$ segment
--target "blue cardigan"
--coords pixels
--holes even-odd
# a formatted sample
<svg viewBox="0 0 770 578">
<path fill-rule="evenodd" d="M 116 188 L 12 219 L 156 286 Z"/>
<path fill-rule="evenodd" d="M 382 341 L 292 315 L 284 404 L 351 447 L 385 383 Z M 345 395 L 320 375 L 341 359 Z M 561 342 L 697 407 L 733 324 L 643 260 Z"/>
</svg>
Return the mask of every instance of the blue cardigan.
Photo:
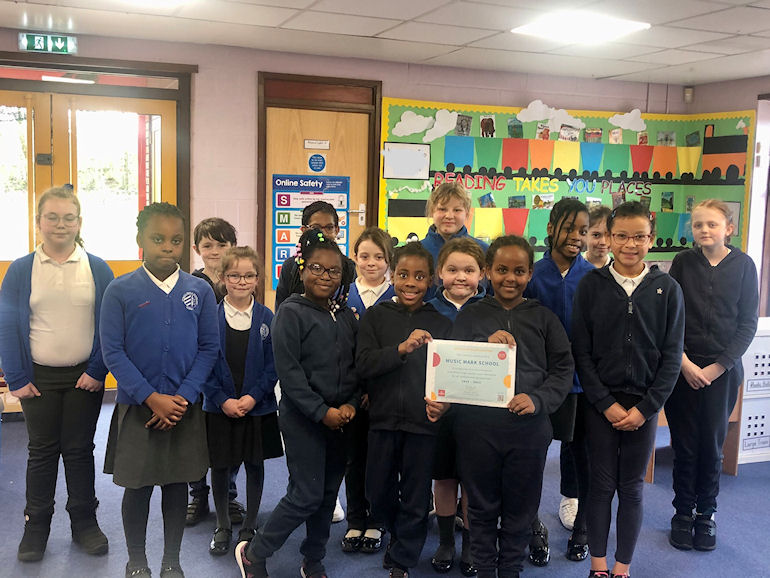
<svg viewBox="0 0 770 578">
<path fill-rule="evenodd" d="M 117 403 L 140 405 L 153 393 L 183 396 L 189 403 L 195 403 L 219 355 L 219 346 L 216 299 L 208 282 L 181 271 L 175 287 L 168 295 L 153 283 L 141 266 L 136 270 L 113 280 L 104 295 L 101 316 L 100 332 L 104 362 L 118 381 Z"/>
<path fill-rule="evenodd" d="M 355 281 L 351 283 L 347 303 L 347 305 L 351 310 L 356 318 L 359 319 L 363 316 L 367 309 L 364 304 L 359 294 Z M 375 302 L 372 306 L 373 306 L 383 301 L 391 300 L 395 293 L 392 283 Z"/>
<path fill-rule="evenodd" d="M 277 411 L 277 405 L 274 390 L 277 380 L 272 347 L 272 337 L 270 331 L 273 315 L 267 307 L 254 301 L 252 319 L 247 350 L 243 384 L 241 395 L 251 395 L 257 403 L 248 414 L 256 417 Z M 212 413 L 223 413 L 221 407 L 224 402 L 236 396 L 235 386 L 232 374 L 226 360 L 226 347 L 227 324 L 224 303 L 220 303 L 218 312 L 220 353 L 211 376 L 203 386 L 204 401 L 203 410 Z"/>
<path fill-rule="evenodd" d="M 596 268 L 579 253 L 563 278 L 558 267 L 551 256 L 551 251 L 547 250 L 544 255 L 534 266 L 533 276 L 523 295 L 528 298 L 535 298 L 557 315 L 565 329 L 568 337 L 572 340 L 572 313 L 574 297 L 579 283 L 584 275 Z M 580 385 L 577 373 L 574 374 L 572 393 L 579 393 L 583 391 Z"/>
<path fill-rule="evenodd" d="M 7 270 L 0 292 L 0 363 L 10 390 L 16 390 L 34 381 L 30 342 L 30 321 L 31 311 L 29 303 L 32 269 L 35 254 L 34 252 L 14 261 Z M 98 381 L 103 381 L 107 373 L 107 369 L 102 359 L 99 337 L 100 310 L 105 289 L 114 277 L 110 268 L 102 259 L 87 253 L 95 285 L 95 303 L 94 307 L 95 323 L 93 346 L 86 371 L 87 374 Z"/>
<path fill-rule="evenodd" d="M 441 285 L 437 290 L 435 297 L 428 301 L 437 311 L 454 322 L 459 312 L 463 310 L 469 305 L 482 299 L 487 295 L 483 285 L 479 285 L 477 291 L 476 295 L 470 297 L 462 306 L 459 311 L 453 303 L 447 300 L 443 293 L 445 289 Z"/>
</svg>

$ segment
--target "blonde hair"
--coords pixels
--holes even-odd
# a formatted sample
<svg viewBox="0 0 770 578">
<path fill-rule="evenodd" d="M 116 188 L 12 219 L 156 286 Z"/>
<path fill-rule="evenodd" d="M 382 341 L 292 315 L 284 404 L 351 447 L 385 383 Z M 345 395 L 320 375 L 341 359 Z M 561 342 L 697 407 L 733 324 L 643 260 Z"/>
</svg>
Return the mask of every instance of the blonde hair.
<svg viewBox="0 0 770 578">
<path fill-rule="evenodd" d="M 478 243 L 474 239 L 467 237 L 460 237 L 451 239 L 444 244 L 438 255 L 438 261 L 437 268 L 440 272 L 448 258 L 453 253 L 460 253 L 468 255 L 474 258 L 478 265 L 480 270 L 484 271 L 485 265 L 485 255 Z"/>
<path fill-rule="evenodd" d="M 226 271 L 236 265 L 238 261 L 243 260 L 250 261 L 254 267 L 258 277 L 257 280 L 262 277 L 261 259 L 259 255 L 255 250 L 248 246 L 229 247 L 221 259 L 221 270 L 218 272 L 220 276 L 220 284 L 222 292 L 226 292 L 224 281 Z M 253 292 L 256 300 L 258 295 L 257 293 L 259 285 L 258 283 Z"/>
<path fill-rule="evenodd" d="M 466 211 L 469 212 L 471 207 L 470 198 L 469 194 L 462 184 L 456 180 L 455 182 L 443 182 L 432 191 L 426 205 L 426 216 L 431 217 L 434 210 L 437 205 L 444 205 L 453 199 L 459 200 L 463 205 Z"/>
<path fill-rule="evenodd" d="M 733 227 L 733 235 L 737 228 L 737 223 L 734 222 L 732 213 L 727 203 L 719 199 L 706 199 L 696 204 L 693 208 L 693 212 L 700 208 L 712 209 L 722 213 L 725 218 L 727 227 Z M 731 235 L 725 235 L 725 241 L 729 242 Z"/>
<path fill-rule="evenodd" d="M 76 208 L 77 216 L 80 217 L 81 211 L 81 207 L 78 199 L 71 185 L 62 185 L 64 186 L 54 187 L 49 189 L 42 194 L 38 200 L 37 209 L 36 221 L 39 227 L 43 207 L 47 201 L 53 198 L 57 198 L 69 201 L 74 204 Z M 85 245 L 79 230 L 75 238 L 75 242 L 82 247 Z"/>
</svg>

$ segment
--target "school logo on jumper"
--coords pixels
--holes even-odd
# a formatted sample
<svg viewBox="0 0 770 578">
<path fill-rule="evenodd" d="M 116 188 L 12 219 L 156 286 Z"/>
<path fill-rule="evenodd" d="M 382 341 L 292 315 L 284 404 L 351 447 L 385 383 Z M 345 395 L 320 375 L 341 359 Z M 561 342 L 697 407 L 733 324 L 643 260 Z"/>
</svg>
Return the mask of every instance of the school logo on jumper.
<svg viewBox="0 0 770 578">
<path fill-rule="evenodd" d="M 260 334 L 261 338 L 263 341 L 268 337 L 269 333 L 269 328 L 267 324 L 263 323 L 262 323 L 260 327 Z"/>
<path fill-rule="evenodd" d="M 199 300 L 198 296 L 195 292 L 189 291 L 184 293 L 182 297 L 182 301 L 185 306 L 188 310 L 194 310 L 198 305 Z"/>
</svg>

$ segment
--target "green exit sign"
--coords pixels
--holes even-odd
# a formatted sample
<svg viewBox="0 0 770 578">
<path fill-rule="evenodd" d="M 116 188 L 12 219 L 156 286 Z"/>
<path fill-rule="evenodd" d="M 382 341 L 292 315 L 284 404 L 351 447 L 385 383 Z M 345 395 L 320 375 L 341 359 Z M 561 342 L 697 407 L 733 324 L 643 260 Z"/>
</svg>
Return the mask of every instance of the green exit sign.
<svg viewBox="0 0 770 578">
<path fill-rule="evenodd" d="M 72 36 L 48 34 L 19 33 L 19 47 L 20 51 L 64 54 L 77 54 L 77 38 Z"/>
</svg>

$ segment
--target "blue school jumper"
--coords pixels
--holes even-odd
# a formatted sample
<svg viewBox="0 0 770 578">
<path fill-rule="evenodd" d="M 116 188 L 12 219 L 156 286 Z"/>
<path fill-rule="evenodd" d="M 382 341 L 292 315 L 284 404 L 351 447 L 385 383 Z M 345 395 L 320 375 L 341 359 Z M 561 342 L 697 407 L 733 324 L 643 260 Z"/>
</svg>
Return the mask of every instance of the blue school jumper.
<svg viewBox="0 0 770 578">
<path fill-rule="evenodd" d="M 216 302 L 214 294 L 207 282 L 182 271 L 174 288 L 168 295 L 153 283 L 144 269 L 140 268 L 120 277 L 108 286 L 103 299 L 100 331 L 104 361 L 118 381 L 117 404 L 141 405 L 153 392 L 171 395 L 179 394 L 191 403 L 195 403 L 219 355 L 219 343 Z"/>
<path fill-rule="evenodd" d="M 29 302 L 32 268 L 35 254 L 34 252 L 12 262 L 6 273 L 0 292 L 0 363 L 10 390 L 16 390 L 35 380 L 30 345 L 30 321 L 31 311 Z M 94 341 L 86 372 L 90 376 L 98 381 L 104 381 L 107 373 L 107 369 L 102 358 L 99 336 L 100 311 L 105 290 L 114 277 L 108 265 L 100 258 L 87 253 L 95 287 L 95 301 L 94 308 L 95 322 Z"/>
<path fill-rule="evenodd" d="M 471 304 L 483 299 L 486 295 L 486 291 L 482 284 L 477 287 L 477 293 L 469 298 L 458 311 L 454 303 L 450 302 L 444 295 L 444 286 L 439 286 L 434 297 L 428 301 L 437 311 L 454 322 L 458 313 Z"/>
<path fill-rule="evenodd" d="M 428 230 L 425 237 L 420 241 L 423 247 L 431 253 L 433 260 L 434 268 L 438 266 L 438 256 L 440 251 L 446 242 L 442 236 L 436 230 L 435 225 L 431 225 Z M 450 239 L 467 237 L 478 243 L 485 255 L 489 247 L 487 243 L 471 236 L 464 225 L 458 232 L 453 235 Z M 424 298 L 426 302 L 436 296 L 438 279 L 435 283 L 430 286 Z"/>
<path fill-rule="evenodd" d="M 250 395 L 257 402 L 247 415 L 254 416 L 261 416 L 277 411 L 277 404 L 274 390 L 277 380 L 272 348 L 272 339 L 270 329 L 274 314 L 266 307 L 254 300 L 241 396 Z M 204 401 L 203 410 L 210 413 L 223 413 L 221 406 L 227 400 L 236 397 L 235 385 L 232 374 L 225 358 L 227 326 L 223 301 L 218 308 L 220 354 L 211 376 L 203 386 Z"/>
</svg>

